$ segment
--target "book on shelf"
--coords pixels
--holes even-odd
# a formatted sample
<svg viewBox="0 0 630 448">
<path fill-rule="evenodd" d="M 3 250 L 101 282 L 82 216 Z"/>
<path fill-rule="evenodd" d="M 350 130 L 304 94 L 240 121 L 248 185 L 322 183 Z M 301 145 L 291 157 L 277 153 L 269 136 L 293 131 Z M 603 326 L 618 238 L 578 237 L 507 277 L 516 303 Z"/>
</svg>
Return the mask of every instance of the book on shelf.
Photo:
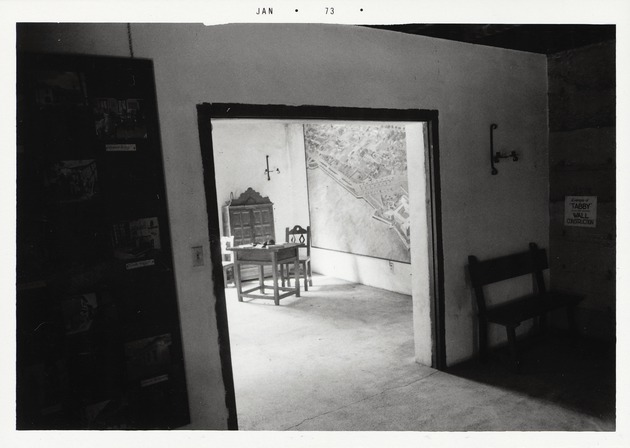
<svg viewBox="0 0 630 448">
<path fill-rule="evenodd" d="M 148 255 L 151 251 L 161 249 L 160 234 L 159 223 L 157 217 L 151 217 L 116 223 L 112 226 L 111 239 L 115 258 L 123 260 L 132 260 L 142 258 Z"/>
<path fill-rule="evenodd" d="M 35 72 L 36 94 L 36 103 L 41 107 L 56 107 L 72 105 L 77 106 L 84 106 L 88 103 L 86 91 L 85 77 L 83 73 L 73 71 L 61 70 L 39 70 Z"/>
<path fill-rule="evenodd" d="M 168 380 L 168 371 L 170 370 L 172 338 L 170 333 L 169 333 L 127 342 L 124 346 L 127 370 L 127 379 L 130 381 L 136 381 L 140 380 L 143 387 L 147 386 Z"/>
<path fill-rule="evenodd" d="M 62 203 L 87 201 L 94 197 L 97 192 L 97 165 L 95 159 L 85 159 L 81 160 L 64 160 L 56 162 L 49 166 L 45 176 L 44 185 L 49 195 L 50 201 Z"/>
<path fill-rule="evenodd" d="M 112 139 L 116 140 L 135 139 L 146 139 L 147 135 L 146 118 L 142 99 L 134 98 L 95 98 L 93 107 L 95 130 L 97 137 L 101 139 Z"/>
<path fill-rule="evenodd" d="M 79 294 L 68 297 L 62 300 L 61 304 L 65 328 L 65 334 L 70 335 L 85 332 L 89 330 L 93 322 L 97 312 L 98 304 L 96 293 L 88 293 L 86 294 Z"/>
</svg>

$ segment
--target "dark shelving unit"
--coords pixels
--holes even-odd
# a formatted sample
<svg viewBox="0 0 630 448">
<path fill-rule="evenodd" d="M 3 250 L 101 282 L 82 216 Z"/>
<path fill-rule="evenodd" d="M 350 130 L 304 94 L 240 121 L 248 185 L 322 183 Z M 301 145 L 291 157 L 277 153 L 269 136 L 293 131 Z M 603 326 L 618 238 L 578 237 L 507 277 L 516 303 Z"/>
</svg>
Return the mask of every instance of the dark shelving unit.
<svg viewBox="0 0 630 448">
<path fill-rule="evenodd" d="M 169 429 L 189 424 L 188 402 L 172 256 L 152 60 L 74 55 L 31 54 L 19 53 L 17 59 L 17 270 L 16 274 L 17 346 L 17 429 Z"/>
</svg>

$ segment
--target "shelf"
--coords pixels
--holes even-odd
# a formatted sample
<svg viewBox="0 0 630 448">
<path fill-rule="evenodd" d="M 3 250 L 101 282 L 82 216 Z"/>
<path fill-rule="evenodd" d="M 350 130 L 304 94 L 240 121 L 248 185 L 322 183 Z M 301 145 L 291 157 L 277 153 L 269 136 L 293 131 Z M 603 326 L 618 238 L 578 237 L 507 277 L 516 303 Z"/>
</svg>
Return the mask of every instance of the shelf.
<svg viewBox="0 0 630 448">
<path fill-rule="evenodd" d="M 158 132 L 156 94 L 151 60 L 73 55 L 43 55 L 18 53 L 18 116 L 17 227 L 17 429 L 112 429 L 174 428 L 189 423 L 188 400 L 183 359 L 162 157 Z M 173 355 L 163 367 L 171 375 L 168 381 L 137 393 L 129 378 L 125 347 L 130 340 L 154 337 L 168 333 Z M 139 362 L 151 366 L 151 359 L 140 358 Z"/>
</svg>

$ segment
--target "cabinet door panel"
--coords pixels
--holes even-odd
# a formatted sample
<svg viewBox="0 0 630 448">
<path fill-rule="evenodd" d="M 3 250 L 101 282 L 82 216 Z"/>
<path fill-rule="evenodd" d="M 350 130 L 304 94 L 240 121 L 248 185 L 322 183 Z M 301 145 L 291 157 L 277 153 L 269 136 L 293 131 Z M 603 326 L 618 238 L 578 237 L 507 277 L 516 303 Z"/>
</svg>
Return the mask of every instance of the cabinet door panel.
<svg viewBox="0 0 630 448">
<path fill-rule="evenodd" d="M 251 213 L 249 210 L 245 210 L 240 213 L 241 221 L 241 225 L 245 227 L 251 225 Z"/>
<path fill-rule="evenodd" d="M 262 222 L 262 210 L 253 210 L 254 222 L 255 225 L 260 225 Z"/>
<path fill-rule="evenodd" d="M 236 211 L 230 211 L 230 220 L 232 225 L 235 226 L 239 226 L 239 228 L 242 224 L 241 220 L 241 216 L 240 212 Z"/>
<path fill-rule="evenodd" d="M 224 235 L 235 237 L 234 245 L 249 244 L 256 242 L 260 243 L 270 239 L 275 239 L 274 221 L 273 214 L 273 204 L 269 203 L 264 203 L 260 204 L 236 205 L 227 206 L 224 217 L 230 218 L 224 222 Z"/>
<path fill-rule="evenodd" d="M 272 211 L 269 209 L 263 209 L 262 211 L 261 209 L 262 219 L 262 223 L 268 225 L 269 225 L 273 223 L 273 218 Z"/>
</svg>

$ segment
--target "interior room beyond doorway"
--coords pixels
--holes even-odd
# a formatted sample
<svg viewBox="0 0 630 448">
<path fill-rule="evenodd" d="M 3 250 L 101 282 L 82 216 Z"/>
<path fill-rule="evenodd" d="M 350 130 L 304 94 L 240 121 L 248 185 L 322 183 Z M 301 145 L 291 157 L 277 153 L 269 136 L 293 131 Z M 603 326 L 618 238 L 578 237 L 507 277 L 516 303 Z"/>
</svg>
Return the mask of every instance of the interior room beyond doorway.
<svg viewBox="0 0 630 448">
<path fill-rule="evenodd" d="M 432 346 L 430 311 L 428 237 L 425 164 L 426 122 L 393 122 L 316 120 L 242 119 L 212 119 L 212 133 L 217 201 L 220 209 L 249 188 L 273 202 L 274 240 L 284 242 L 284 229 L 296 225 L 311 226 L 314 242 L 311 253 L 313 271 L 358 283 L 412 296 L 414 301 L 414 327 L 417 362 L 431 366 Z M 370 163 L 380 171 L 399 162 L 382 159 L 395 157 L 394 141 L 372 141 L 362 135 L 368 132 L 379 132 L 390 140 L 402 137 L 406 155 L 404 183 L 392 172 L 373 174 L 395 184 L 393 188 L 349 194 L 344 179 L 327 180 L 323 169 L 312 169 L 313 160 L 308 151 L 309 140 L 344 139 L 354 142 L 358 153 L 362 145 L 370 147 L 355 155 L 364 164 Z M 398 209 L 408 214 L 406 222 L 398 227 L 385 223 L 380 213 L 389 206 L 381 204 L 388 200 L 390 210 L 394 201 L 408 201 Z M 404 191 L 404 197 L 385 197 L 388 191 Z M 339 167 L 334 166 L 327 173 L 331 178 Z M 345 132 L 344 126 L 350 128 L 349 136 L 338 137 Z M 406 247 L 402 234 L 407 231 Z M 219 215 L 226 214 L 225 210 L 219 210 Z"/>
</svg>

